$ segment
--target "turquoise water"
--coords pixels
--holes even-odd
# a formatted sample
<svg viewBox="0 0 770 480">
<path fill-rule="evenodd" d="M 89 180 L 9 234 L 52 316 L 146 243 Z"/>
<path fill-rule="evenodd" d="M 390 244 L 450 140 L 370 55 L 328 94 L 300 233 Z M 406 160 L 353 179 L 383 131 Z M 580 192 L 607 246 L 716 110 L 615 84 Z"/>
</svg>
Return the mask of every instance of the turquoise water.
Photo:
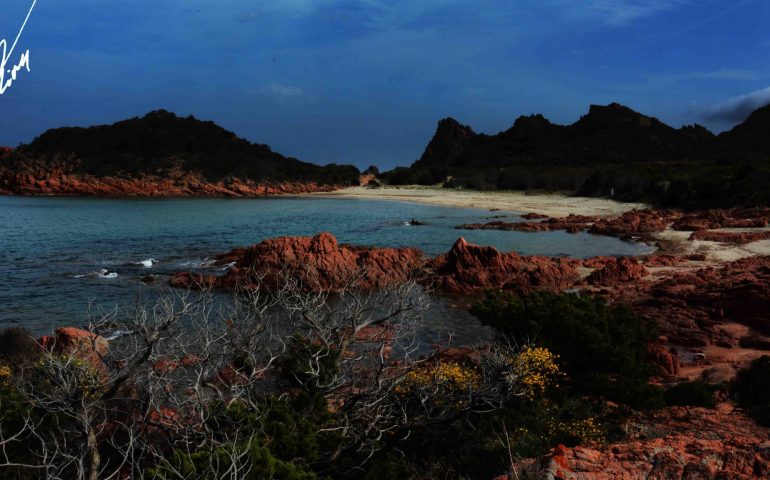
<svg viewBox="0 0 770 480">
<path fill-rule="evenodd" d="M 387 201 L 321 198 L 217 199 L 119 199 L 0 197 L 0 328 L 20 324 L 36 332 L 47 331 L 56 326 L 84 324 L 89 301 L 107 308 L 134 303 L 139 298 L 150 297 L 165 285 L 168 275 L 183 270 L 206 269 L 206 259 L 234 247 L 247 245 L 280 235 L 312 235 L 321 231 L 331 231 L 341 242 L 382 246 L 417 246 L 430 255 L 445 252 L 460 235 L 469 241 L 525 254 L 561 255 L 584 257 L 599 255 L 632 255 L 647 251 L 648 247 L 611 238 L 584 234 L 571 235 L 563 232 L 531 233 L 492 231 L 464 231 L 453 229 L 457 224 L 482 221 L 493 214 L 485 210 L 451 208 Z M 107 279 L 88 275 L 103 269 L 117 273 L 117 278 Z M 140 278 L 148 274 L 158 275 L 159 281 L 152 285 L 144 285 Z M 151 258 L 158 262 L 149 269 L 137 263 Z M 468 317 L 458 313 L 456 321 L 461 329 Z M 426 222 L 425 226 L 411 226 L 406 223 L 412 219 Z"/>
</svg>

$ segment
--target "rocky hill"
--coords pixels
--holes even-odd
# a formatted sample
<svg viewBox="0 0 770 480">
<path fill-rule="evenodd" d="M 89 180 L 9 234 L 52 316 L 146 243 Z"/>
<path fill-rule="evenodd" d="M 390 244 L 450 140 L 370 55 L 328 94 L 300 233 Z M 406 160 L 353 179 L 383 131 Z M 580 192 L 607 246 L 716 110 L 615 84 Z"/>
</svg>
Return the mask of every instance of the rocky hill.
<svg viewBox="0 0 770 480">
<path fill-rule="evenodd" d="M 421 157 L 408 168 L 398 168 L 384 174 L 383 178 L 391 184 L 443 184 L 447 186 L 479 189 L 558 190 L 594 196 L 611 196 L 624 200 L 642 200 L 664 205 L 709 207 L 768 203 L 770 199 L 764 192 L 767 185 L 757 180 L 770 166 L 770 106 L 757 110 L 745 122 L 717 136 L 698 124 L 677 129 L 614 102 L 606 106 L 591 105 L 588 113 L 571 125 L 555 125 L 541 115 L 520 116 L 510 128 L 495 135 L 480 134 L 451 118 L 441 120 L 434 135 Z"/>
<path fill-rule="evenodd" d="M 275 153 L 266 145 L 252 143 L 209 121 L 202 121 L 190 116 L 182 118 L 162 109 L 138 118 L 134 118 L 113 124 L 81 128 L 68 127 L 48 130 L 26 146 L 0 151 L 0 192 L 17 194 L 166 195 L 255 195 L 323 190 L 340 185 L 357 184 L 359 172 L 356 167 L 335 165 L 319 166 Z"/>
</svg>

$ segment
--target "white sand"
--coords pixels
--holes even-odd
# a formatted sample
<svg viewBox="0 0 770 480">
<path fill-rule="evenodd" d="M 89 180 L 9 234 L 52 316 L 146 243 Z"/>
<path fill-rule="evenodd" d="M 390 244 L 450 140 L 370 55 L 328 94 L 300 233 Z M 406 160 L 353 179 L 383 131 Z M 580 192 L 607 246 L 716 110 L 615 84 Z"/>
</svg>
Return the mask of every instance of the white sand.
<svg viewBox="0 0 770 480">
<path fill-rule="evenodd" d="M 570 214 L 587 215 L 616 216 L 633 209 L 647 208 L 647 205 L 639 203 L 623 203 L 606 199 L 582 197 L 573 197 L 557 194 L 532 194 L 510 191 L 494 191 L 488 192 L 464 190 L 444 189 L 435 187 L 409 186 L 407 187 L 385 187 L 381 188 L 351 187 L 333 192 L 315 193 L 310 196 L 392 200 L 444 206 L 486 209 L 497 209 L 508 212 L 527 213 L 531 212 L 556 217 L 564 217 Z"/>
<path fill-rule="evenodd" d="M 668 230 L 655 235 L 657 239 L 672 243 L 674 253 L 683 255 L 696 254 L 706 254 L 706 262 L 716 264 L 734 261 L 744 258 L 761 255 L 770 255 L 770 240 L 762 240 L 742 245 L 725 244 L 712 241 L 694 240 L 690 242 L 689 238 L 692 232 Z M 755 229 L 724 229 L 721 231 L 766 231 L 765 227 Z"/>
</svg>

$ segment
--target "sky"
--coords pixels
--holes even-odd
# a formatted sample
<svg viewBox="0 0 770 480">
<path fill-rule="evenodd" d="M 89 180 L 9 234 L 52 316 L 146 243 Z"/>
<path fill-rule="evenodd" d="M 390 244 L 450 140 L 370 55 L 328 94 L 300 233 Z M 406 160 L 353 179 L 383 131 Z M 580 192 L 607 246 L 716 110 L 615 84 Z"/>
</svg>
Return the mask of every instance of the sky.
<svg viewBox="0 0 770 480">
<path fill-rule="evenodd" d="M 410 164 L 420 156 L 441 118 L 450 117 L 490 135 L 509 128 L 520 114 L 542 113 L 554 123 L 569 124 L 587 112 L 589 105 L 618 102 L 677 127 L 698 122 L 716 132 L 742 121 L 752 109 L 770 103 L 770 1 L 758 0 L 222 0 L 38 0 L 6 69 L 17 63 L 19 55 L 29 49 L 30 71 L 23 70 L 0 98 L 0 145 L 26 144 L 48 128 L 110 123 L 161 108 L 215 122 L 251 141 L 270 145 L 277 152 L 316 163 L 351 163 L 363 168 L 373 164 L 386 168 Z M 33 0 L 0 0 L 0 37 L 12 44 Z"/>
</svg>

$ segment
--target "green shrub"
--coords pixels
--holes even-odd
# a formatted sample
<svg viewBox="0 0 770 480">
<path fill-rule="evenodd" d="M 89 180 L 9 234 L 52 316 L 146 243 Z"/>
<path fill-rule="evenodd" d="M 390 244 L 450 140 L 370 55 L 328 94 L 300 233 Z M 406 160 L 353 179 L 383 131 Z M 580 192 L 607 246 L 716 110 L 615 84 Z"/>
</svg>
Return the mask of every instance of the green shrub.
<svg viewBox="0 0 770 480">
<path fill-rule="evenodd" d="M 291 385 L 300 387 L 307 391 L 317 391 L 332 383 L 338 371 L 339 352 L 297 336 L 292 336 L 287 343 L 287 351 L 280 363 L 281 376 Z"/>
<path fill-rule="evenodd" d="M 763 356 L 755 360 L 745 369 L 738 372 L 731 386 L 731 394 L 738 404 L 742 407 L 761 425 L 770 427 L 770 356 L 763 355 Z"/>
<path fill-rule="evenodd" d="M 719 386 L 707 383 L 701 380 L 681 383 L 665 390 L 664 397 L 666 404 L 670 406 L 696 406 L 700 407 L 713 408 L 716 404 L 715 394 L 720 388 Z"/>
<path fill-rule="evenodd" d="M 268 448 L 258 438 L 252 438 L 250 441 L 211 450 L 191 452 L 176 450 L 166 460 L 164 464 L 150 469 L 148 477 L 160 480 L 179 478 L 193 478 L 201 480 L 216 480 L 231 476 L 224 473 L 234 466 L 230 454 L 234 451 L 238 453 L 240 459 L 242 471 L 236 476 L 234 472 L 230 472 L 233 477 L 245 480 L 261 480 L 265 479 L 286 480 L 311 480 L 316 478 L 314 473 L 306 470 L 299 466 L 279 460 L 273 456 Z"/>
<path fill-rule="evenodd" d="M 17 366 L 37 360 L 40 356 L 41 348 L 33 337 L 24 328 L 18 327 L 12 327 L 0 331 L 0 361 L 5 361 L 12 365 Z"/>
<path fill-rule="evenodd" d="M 570 379 L 569 385 L 575 392 L 601 396 L 640 408 L 653 408 L 662 405 L 660 389 L 649 384 L 649 378 L 653 371 L 647 360 L 647 345 L 657 337 L 655 326 L 639 318 L 622 305 L 607 305 L 603 300 L 569 294 L 535 293 L 521 298 L 506 292 L 488 292 L 483 301 L 476 304 L 471 310 L 484 324 L 492 326 L 503 336 L 519 344 L 534 342 L 547 348 L 560 357 L 560 363 Z"/>
</svg>

